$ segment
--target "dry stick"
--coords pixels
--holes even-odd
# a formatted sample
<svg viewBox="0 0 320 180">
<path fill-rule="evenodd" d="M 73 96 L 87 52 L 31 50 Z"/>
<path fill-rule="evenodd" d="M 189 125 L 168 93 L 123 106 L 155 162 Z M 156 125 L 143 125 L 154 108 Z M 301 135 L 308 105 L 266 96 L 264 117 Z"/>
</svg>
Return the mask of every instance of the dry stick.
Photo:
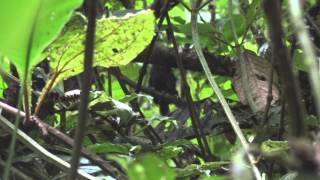
<svg viewBox="0 0 320 180">
<path fill-rule="evenodd" d="M 263 125 L 266 125 L 268 121 L 269 117 L 268 119 L 269 110 L 271 105 L 272 99 L 273 101 L 273 96 L 272 92 L 273 88 L 273 84 L 274 68 L 274 59 L 272 56 L 271 62 L 271 66 L 269 79 L 268 86 L 268 92 L 266 100 L 266 105 L 263 117 Z"/>
<path fill-rule="evenodd" d="M 239 139 L 241 144 L 245 151 L 247 155 L 255 177 L 258 180 L 262 179 L 259 171 L 255 164 L 255 162 L 254 158 L 249 152 L 249 145 L 239 126 L 237 121 L 234 116 L 227 102 L 218 86 L 213 77 L 205 58 L 201 48 L 201 46 L 199 42 L 199 38 L 197 20 L 197 13 L 195 0 L 192 3 L 192 9 L 193 9 L 191 14 L 192 32 L 192 37 L 194 46 L 197 53 L 202 66 L 212 88 L 216 94 L 220 102 L 235 133 Z"/>
<path fill-rule="evenodd" d="M 295 28 L 303 50 L 306 63 L 307 66 L 309 70 L 309 78 L 310 80 L 313 93 L 316 103 L 316 105 L 318 117 L 320 117 L 320 70 L 318 65 L 317 64 L 317 60 L 312 43 L 311 43 L 309 34 L 306 29 L 306 25 L 304 23 L 301 9 L 300 0 L 290 0 L 289 2 L 291 18 L 293 24 Z"/>
<path fill-rule="evenodd" d="M 107 71 L 107 77 L 108 83 L 107 81 L 108 85 L 108 95 L 112 98 L 113 97 L 112 92 L 112 78 L 111 73 L 109 68 Z"/>
<path fill-rule="evenodd" d="M 186 72 L 182 62 L 181 54 L 178 49 L 178 45 L 174 36 L 173 28 L 168 14 L 166 14 L 166 18 L 168 25 L 168 30 L 169 40 L 170 38 L 174 47 L 177 64 L 178 67 L 180 72 L 183 93 L 187 101 L 187 105 L 189 110 L 193 129 L 194 129 L 196 136 L 197 141 L 200 147 L 205 159 L 208 161 L 213 160 L 213 156 L 211 152 L 207 141 L 206 136 L 204 136 L 199 118 L 190 92 L 190 88 L 187 82 L 186 76 Z"/>
<path fill-rule="evenodd" d="M 70 168 L 70 164 L 63 160 L 57 156 L 51 153 L 44 148 L 30 137 L 22 131 L 18 129 L 17 132 L 17 139 L 18 139 L 30 149 L 35 152 L 39 153 L 43 159 L 57 166 L 62 170 L 65 172 L 68 172 Z M 8 133 L 12 133 L 13 132 L 15 128 L 13 124 L 5 118 L 4 117 L 0 115 L 0 124 Z M 76 171 L 82 178 L 89 179 L 96 179 L 96 178 L 80 170 Z"/>
<path fill-rule="evenodd" d="M 84 60 L 84 71 L 82 79 L 83 79 L 83 84 L 81 88 L 81 95 L 80 100 L 79 115 L 75 135 L 74 140 L 75 138 L 75 143 L 73 148 L 70 173 L 68 179 L 72 180 L 76 179 L 77 175 L 77 170 L 79 165 L 79 161 L 81 152 L 82 143 L 85 132 L 86 122 L 88 117 L 88 113 L 89 93 L 91 84 L 94 49 L 95 30 L 96 26 L 96 8 L 97 0 L 87 0 L 88 10 L 88 23 L 86 35 L 85 49 Z"/>
<path fill-rule="evenodd" d="M 17 133 L 18 127 L 20 123 L 21 117 L 17 116 L 15 118 L 15 125 L 14 123 L 15 128 L 12 134 L 11 133 L 11 137 L 12 135 L 10 143 L 8 150 L 9 148 L 9 153 L 8 157 L 6 161 L 6 164 L 2 178 L 2 179 L 7 180 L 9 178 L 9 174 L 13 158 L 15 151 L 15 147 L 16 143 Z M 21 110 L 21 104 L 22 94 L 23 94 L 21 88 L 19 91 L 18 102 L 18 107 L 20 109 L 16 111 L 20 112 Z"/>
<path fill-rule="evenodd" d="M 85 148 L 81 148 L 81 153 L 92 162 L 97 165 L 102 169 L 109 173 L 114 177 L 118 179 L 126 179 L 123 173 L 108 162 L 101 158 L 100 156 L 92 154 Z M 37 119 L 47 130 L 49 133 L 66 144 L 72 147 L 74 144 L 74 140 L 69 137 L 60 131 L 53 127 L 45 123 L 39 119 Z M 24 118 L 26 116 L 24 112 L 17 109 L 11 106 L 0 101 L 0 108 L 1 108 L 6 111 L 13 115 L 15 115 L 20 118 Z"/>
<path fill-rule="evenodd" d="M 277 136 L 278 140 L 281 140 L 282 135 L 284 134 L 285 128 L 284 120 L 286 108 L 285 110 L 285 99 L 282 99 L 281 102 L 281 110 L 280 119 L 280 123 L 278 131 L 278 135 Z"/>
<path fill-rule="evenodd" d="M 304 124 L 303 120 L 305 115 L 305 110 L 302 104 L 300 90 L 296 79 L 293 72 L 292 66 L 287 49 L 284 43 L 283 36 L 281 15 L 281 5 L 279 0 L 263 0 L 263 6 L 266 17 L 269 30 L 269 36 L 271 40 L 271 47 L 276 68 L 278 69 L 279 74 L 281 81 L 283 85 L 283 93 L 288 104 L 288 113 L 290 121 L 289 125 L 290 135 L 295 138 L 303 136 L 304 132 Z"/>
<path fill-rule="evenodd" d="M 13 176 L 14 176 L 18 179 L 29 180 L 34 180 L 34 179 L 30 177 L 23 172 L 22 172 L 18 169 L 13 166 L 12 166 L 10 171 L 12 172 Z M 4 168 L 5 164 L 5 163 L 0 157 L 0 168 Z"/>
<path fill-rule="evenodd" d="M 246 62 L 245 62 L 243 50 L 238 42 L 238 36 L 236 32 L 235 25 L 232 16 L 232 0 L 229 0 L 229 6 L 228 10 L 230 18 L 231 24 L 231 28 L 233 33 L 233 37 L 236 45 L 236 51 L 237 55 L 239 58 L 240 64 L 241 82 L 246 100 L 248 101 L 249 106 L 253 112 L 255 114 L 257 111 L 257 107 L 255 102 L 254 102 L 250 88 L 248 76 L 247 71 L 248 73 Z"/>
<path fill-rule="evenodd" d="M 184 99 L 182 99 L 170 94 L 171 93 L 166 93 L 160 92 L 151 87 L 149 87 L 141 86 L 141 91 L 150 95 L 160 97 L 179 106 L 179 105 L 183 105 L 187 103 L 186 102 Z M 124 74 L 119 74 L 118 78 L 120 78 L 123 82 L 131 87 L 136 87 L 136 83 L 123 75 Z"/>
</svg>

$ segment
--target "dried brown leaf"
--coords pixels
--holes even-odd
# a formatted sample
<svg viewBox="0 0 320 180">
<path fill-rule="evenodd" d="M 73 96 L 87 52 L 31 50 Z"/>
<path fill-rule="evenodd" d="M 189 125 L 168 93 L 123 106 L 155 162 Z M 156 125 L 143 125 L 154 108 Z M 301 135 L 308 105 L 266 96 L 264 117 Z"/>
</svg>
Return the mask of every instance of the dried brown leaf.
<svg viewBox="0 0 320 180">
<path fill-rule="evenodd" d="M 251 95 L 258 111 L 263 111 L 265 107 L 267 102 L 267 98 L 269 89 L 268 89 L 270 78 L 270 71 L 272 67 L 270 62 L 260 57 L 249 51 L 245 51 L 243 54 L 243 59 L 245 60 L 247 72 L 246 71 L 249 83 L 249 87 Z M 241 103 L 247 106 L 248 102 L 244 92 L 244 86 L 242 83 L 241 79 L 240 62 L 236 62 L 235 67 L 236 71 L 233 77 L 233 85 L 236 92 L 239 97 Z M 274 78 L 272 86 L 272 93 L 273 99 L 271 104 L 274 104 L 279 98 L 279 90 L 277 84 L 277 79 L 274 73 Z"/>
</svg>

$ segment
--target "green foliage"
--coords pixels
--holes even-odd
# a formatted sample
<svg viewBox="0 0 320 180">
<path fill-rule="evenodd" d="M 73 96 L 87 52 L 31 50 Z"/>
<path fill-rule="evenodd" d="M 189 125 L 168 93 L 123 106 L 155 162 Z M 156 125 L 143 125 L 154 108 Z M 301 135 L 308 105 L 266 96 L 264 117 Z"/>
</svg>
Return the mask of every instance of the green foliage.
<svg viewBox="0 0 320 180">
<path fill-rule="evenodd" d="M 180 177 L 189 177 L 191 175 L 198 175 L 202 173 L 203 172 L 207 171 L 208 173 L 213 170 L 219 169 L 222 166 L 229 165 L 230 163 L 231 162 L 223 161 L 218 161 L 216 162 L 209 162 L 202 165 L 192 164 L 191 164 L 186 167 L 182 169 L 178 169 L 177 172 L 177 176 Z"/>
<path fill-rule="evenodd" d="M 3 98 L 3 92 L 6 88 L 7 86 L 5 82 L 3 80 L 1 76 L 0 77 L 0 98 Z"/>
<path fill-rule="evenodd" d="M 27 1 L 12 0 L 8 1 L 0 1 L 0 23 L 1 27 L 6 27 L 0 29 L 0 52 L 4 55 L 8 57 L 17 68 L 19 73 L 23 76 L 25 71 L 29 71 L 35 65 L 42 60 L 40 56 L 42 52 L 58 35 L 64 25 L 71 15 L 74 9 L 79 6 L 82 1 L 80 0 L 71 0 L 66 2 L 58 0 L 33 0 Z M 29 66 L 27 66 L 29 62 Z"/>
<path fill-rule="evenodd" d="M 108 143 L 104 143 L 102 144 L 95 144 L 88 146 L 88 149 L 93 152 L 98 154 L 105 153 L 113 153 L 128 154 L 130 150 L 130 147 L 128 146 L 123 145 L 119 144 Z"/>
<path fill-rule="evenodd" d="M 295 51 L 293 57 L 293 63 L 297 69 L 307 72 L 308 68 L 308 67 L 304 58 L 304 55 L 301 49 L 299 49 Z"/>
<path fill-rule="evenodd" d="M 119 18 L 114 17 L 101 19 L 97 22 L 95 42 L 94 66 L 108 67 L 126 65 L 136 57 L 150 42 L 154 33 L 154 19 L 152 11 L 148 10 L 149 11 L 142 11 L 136 14 L 129 14 L 123 17 Z M 53 73 L 59 74 L 58 80 L 64 79 L 80 73 L 83 71 L 83 58 L 85 35 L 85 29 L 86 19 L 80 15 L 76 15 L 72 19 L 66 26 L 61 35 L 48 49 L 47 53 L 50 59 L 50 66 Z"/>
<path fill-rule="evenodd" d="M 175 178 L 175 173 L 173 169 L 167 166 L 167 164 L 156 156 L 152 154 L 146 154 L 140 157 L 139 157 L 134 161 L 128 165 L 128 176 L 130 180 L 150 180 L 148 179 L 157 180 L 174 180 Z"/>
<path fill-rule="evenodd" d="M 0 55 L 0 65 L 1 63 L 0 72 L 0 98 L 4 97 L 3 96 L 3 91 L 7 88 L 7 84 L 6 83 L 3 79 L 1 75 L 1 73 L 9 73 L 10 68 L 9 63 L 7 59 Z"/>
<path fill-rule="evenodd" d="M 264 142 L 263 142 L 261 146 L 261 151 L 265 153 L 284 152 L 286 151 L 289 150 L 289 146 L 287 141 L 275 141 L 269 140 Z"/>
<path fill-rule="evenodd" d="M 205 177 L 201 180 L 224 180 L 228 179 L 224 176 L 221 176 L 218 175 L 214 176 Z"/>
<path fill-rule="evenodd" d="M 252 179 L 252 173 L 245 152 L 240 145 L 238 136 L 234 135 L 215 94 L 201 70 L 186 67 L 188 83 L 198 116 L 211 152 L 217 158 L 212 162 L 207 162 L 197 140 L 188 109 L 185 96 L 181 87 L 180 73 L 176 68 L 172 68 L 177 79 L 176 89 L 182 102 L 170 104 L 171 114 L 160 115 L 158 105 L 153 102 L 153 96 L 133 93 L 138 79 L 141 63 L 130 63 L 137 55 L 149 45 L 155 31 L 159 32 L 158 43 L 164 43 L 173 58 L 171 39 L 167 38 L 168 22 L 165 20 L 161 29 L 155 28 L 155 19 L 152 10 L 143 10 L 135 14 L 119 15 L 143 9 L 152 4 L 153 0 L 120 1 L 116 0 L 99 0 L 107 9 L 109 15 L 118 15 L 113 17 L 97 19 L 95 39 L 94 62 L 96 82 L 92 83 L 88 106 L 89 114 L 87 127 L 83 144 L 90 152 L 105 158 L 126 172 L 128 179 L 141 180 L 201 179 L 206 180 L 239 179 Z M 49 116 L 40 119 L 72 137 L 79 114 L 77 108 L 79 104 L 78 94 L 70 97 L 66 96 L 61 81 L 58 98 L 53 87 L 60 81 L 82 73 L 83 67 L 87 21 L 81 12 L 86 11 L 85 5 L 78 9 L 79 13 L 72 15 L 73 10 L 82 4 L 82 0 L 59 1 L 55 0 L 31 0 L 27 1 L 3 0 L 0 4 L 0 25 L 5 28 L 0 29 L 0 53 L 6 57 L 0 59 L 0 69 L 9 72 L 9 60 L 16 66 L 21 80 L 27 70 L 29 90 L 31 92 L 31 74 L 39 78 L 38 72 L 32 72 L 33 68 L 47 56 L 49 60 L 50 74 L 44 73 L 46 85 L 39 99 L 45 100 L 39 115 Z M 237 59 L 236 43 L 242 48 L 257 52 L 262 45 L 256 41 L 261 37 L 263 44 L 267 42 L 267 28 L 261 8 L 262 0 L 232 0 L 233 8 L 230 14 L 228 0 L 202 1 L 204 6 L 198 13 L 199 40 L 202 50 L 209 54 L 223 56 L 232 61 Z M 231 100 L 228 103 L 241 128 L 246 128 L 244 135 L 250 141 L 257 134 L 253 128 L 262 121 L 260 114 L 253 114 L 246 107 L 237 105 L 239 98 L 233 89 L 232 74 L 237 67 L 230 63 L 228 67 L 217 67 L 217 72 L 213 72 L 214 78 L 223 94 L 224 98 Z M 290 156 L 288 143 L 283 135 L 279 141 L 268 140 L 261 143 L 260 149 L 262 158 L 256 163 L 264 178 L 267 172 L 273 171 L 272 179 L 290 179 L 298 177 L 298 173 L 284 172 L 285 168 L 279 168 L 278 164 L 262 156 L 281 155 L 284 159 Z M 190 17 L 188 1 L 184 0 L 176 5 L 168 12 L 179 48 L 191 44 L 190 49 L 182 48 L 182 57 L 193 50 Z M 278 136 L 281 106 L 273 104 L 269 111 L 269 121 L 265 124 L 270 130 L 263 135 L 273 137 Z M 29 133 L 43 143 L 50 143 L 54 140 L 54 145 L 47 145 L 56 152 L 69 153 L 69 147 L 59 144 L 54 139 L 44 140 L 36 130 Z M 99 178 L 110 179 L 103 170 L 90 161 L 83 159 L 88 164 L 79 168 Z M 282 4 L 284 13 L 286 42 L 288 46 L 292 45 L 291 38 L 295 32 L 288 21 L 287 1 Z M 301 49 L 297 49 L 292 56 L 295 69 L 306 71 L 304 55 Z M 111 72 L 111 83 L 108 83 L 109 67 L 118 67 L 123 77 L 131 80 L 132 82 L 122 84 Z M 313 115 L 308 115 L 304 122 L 312 132 L 318 128 L 319 118 Z M 148 80 L 151 74 L 148 68 L 142 86 L 150 91 Z M 2 94 L 7 85 L 0 75 L 0 98 L 4 99 Z M 36 97 L 43 86 L 35 80 L 33 91 Z M 239 39 L 235 39 L 231 26 L 231 18 L 235 24 L 235 30 Z M 44 161 L 35 162 L 28 156 L 27 160 L 45 167 Z M 25 156 L 25 148 L 18 147 L 16 152 L 23 151 L 21 157 Z M 48 114 L 42 113 L 50 108 L 54 110 Z M 219 71 L 230 76 L 216 75 Z M 125 86 L 129 91 L 125 93 L 121 88 Z M 207 62 L 215 65 L 210 57 Z M 308 10 L 310 2 L 303 7 Z M 78 85 L 71 85 L 75 89 L 79 89 Z M 132 6 L 127 10 L 124 4 Z M 166 99 L 174 99 L 172 94 Z M 1 140 L 7 137 L 0 134 Z M 19 160 L 15 165 L 20 168 Z M 213 4 L 215 11 L 210 11 Z M 173 67 L 175 62 L 168 62 Z M 163 96 L 168 95 L 160 90 Z M 38 67 L 43 71 L 47 68 Z M 312 6 L 317 1 L 312 0 Z M 258 78 L 264 78 L 255 73 Z M 70 160 L 67 155 L 64 160 Z M 61 168 L 57 172 L 61 175 Z M 224 73 L 224 68 L 229 73 Z M 210 19 L 214 15 L 216 19 Z"/>
</svg>

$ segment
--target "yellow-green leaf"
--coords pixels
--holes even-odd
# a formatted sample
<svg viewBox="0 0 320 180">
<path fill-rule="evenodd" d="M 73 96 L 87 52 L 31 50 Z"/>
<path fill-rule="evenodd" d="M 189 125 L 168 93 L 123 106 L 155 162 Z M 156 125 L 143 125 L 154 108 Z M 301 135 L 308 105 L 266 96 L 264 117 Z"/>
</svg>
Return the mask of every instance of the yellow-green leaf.
<svg viewBox="0 0 320 180">
<path fill-rule="evenodd" d="M 104 18 L 97 21 L 94 57 L 94 66 L 99 66 L 106 67 L 126 65 L 136 57 L 150 42 L 154 34 L 154 16 L 152 10 L 145 10 L 135 14 L 129 14 L 123 17 L 119 18 L 116 17 Z M 85 31 L 86 19 L 80 15 L 75 15 L 72 19 L 66 26 L 58 39 L 49 47 L 47 52 L 50 59 L 50 66 L 53 73 L 58 73 L 59 75 L 58 79 L 64 79 L 80 73 L 83 71 L 83 58 L 85 35 Z"/>
</svg>

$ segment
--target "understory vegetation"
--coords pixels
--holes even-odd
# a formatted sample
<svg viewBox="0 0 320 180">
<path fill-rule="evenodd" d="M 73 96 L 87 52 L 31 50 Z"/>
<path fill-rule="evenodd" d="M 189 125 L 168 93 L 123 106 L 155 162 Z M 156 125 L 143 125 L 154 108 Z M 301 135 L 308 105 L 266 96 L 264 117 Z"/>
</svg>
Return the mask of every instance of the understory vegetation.
<svg viewBox="0 0 320 180">
<path fill-rule="evenodd" d="M 160 180 L 187 179 L 212 180 L 248 180 L 252 179 L 263 180 L 320 179 L 320 135 L 319 131 L 320 99 L 320 65 L 319 61 L 320 35 L 320 1 L 316 0 L 154 0 L 30 0 L 26 1 L 12 0 L 1 0 L 0 8 L 0 179 L 43 180 L 75 179 Z"/>
</svg>

